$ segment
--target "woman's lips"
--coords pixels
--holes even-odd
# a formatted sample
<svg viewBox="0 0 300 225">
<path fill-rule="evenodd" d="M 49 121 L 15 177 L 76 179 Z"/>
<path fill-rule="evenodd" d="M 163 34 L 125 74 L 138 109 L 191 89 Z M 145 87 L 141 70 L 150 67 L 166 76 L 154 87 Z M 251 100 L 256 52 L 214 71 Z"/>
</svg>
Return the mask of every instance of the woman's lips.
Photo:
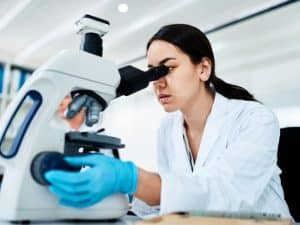
<svg viewBox="0 0 300 225">
<path fill-rule="evenodd" d="M 162 95 L 159 95 L 159 100 L 161 104 L 165 104 L 169 103 L 171 99 L 171 95 L 164 94 L 160 94 Z"/>
</svg>

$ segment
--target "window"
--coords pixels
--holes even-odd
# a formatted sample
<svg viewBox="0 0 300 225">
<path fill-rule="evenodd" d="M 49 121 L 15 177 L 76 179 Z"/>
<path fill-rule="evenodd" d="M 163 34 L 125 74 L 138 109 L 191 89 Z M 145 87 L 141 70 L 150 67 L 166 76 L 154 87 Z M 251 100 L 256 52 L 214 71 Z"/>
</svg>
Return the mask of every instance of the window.
<svg viewBox="0 0 300 225">
<path fill-rule="evenodd" d="M 12 115 L 10 120 L 2 135 L 0 143 L 0 155 L 6 158 L 10 158 L 17 154 L 19 148 L 29 126 L 35 114 L 40 106 L 42 101 L 42 97 L 39 92 L 35 91 L 29 91 L 23 98 L 17 107 Z"/>
</svg>

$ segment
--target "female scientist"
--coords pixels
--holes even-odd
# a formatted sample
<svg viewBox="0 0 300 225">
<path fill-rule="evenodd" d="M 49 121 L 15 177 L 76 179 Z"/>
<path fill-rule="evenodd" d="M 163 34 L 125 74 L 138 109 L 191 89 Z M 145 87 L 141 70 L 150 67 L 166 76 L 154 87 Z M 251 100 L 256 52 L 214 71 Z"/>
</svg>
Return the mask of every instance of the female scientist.
<svg viewBox="0 0 300 225">
<path fill-rule="evenodd" d="M 87 156 L 69 157 L 65 159 L 69 164 L 79 166 L 88 164 L 91 168 L 83 172 L 77 173 L 73 172 L 53 171 L 46 173 L 46 178 L 51 183 L 50 190 L 60 198 L 60 204 L 78 208 L 90 206 L 100 201 L 107 196 L 117 192 L 132 194 L 150 205 L 160 205 L 160 214 L 179 211 L 198 210 L 263 212 L 280 214 L 284 217 L 291 217 L 284 198 L 279 175 L 281 170 L 277 167 L 277 148 L 279 137 L 279 126 L 276 118 L 271 111 L 257 101 L 243 88 L 229 84 L 216 77 L 214 57 L 211 46 L 206 36 L 198 29 L 189 25 L 175 24 L 162 27 L 150 40 L 147 45 L 147 56 L 149 68 L 164 65 L 169 68 L 169 74 L 153 82 L 154 91 L 159 102 L 167 113 L 161 125 L 158 135 L 158 173 L 152 173 L 139 168 L 132 162 L 125 162 L 106 156 L 96 154 Z"/>
</svg>

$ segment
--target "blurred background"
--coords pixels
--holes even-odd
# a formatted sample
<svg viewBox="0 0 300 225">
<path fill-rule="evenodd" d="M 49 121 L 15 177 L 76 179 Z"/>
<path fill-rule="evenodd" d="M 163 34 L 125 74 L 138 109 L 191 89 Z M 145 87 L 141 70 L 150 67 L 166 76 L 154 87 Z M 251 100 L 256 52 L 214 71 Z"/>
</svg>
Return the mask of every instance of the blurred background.
<svg viewBox="0 0 300 225">
<path fill-rule="evenodd" d="M 63 1 L 55 0 L 0 0 L 0 116 L 18 91 L 35 70 L 49 59 L 64 49 L 79 49 L 80 36 L 75 33 L 74 22 L 85 14 L 90 14 L 108 20 L 111 24 L 109 33 L 104 36 L 104 57 L 114 62 L 119 67 L 131 64 L 145 70 L 147 66 L 145 55 L 145 47 L 148 40 L 162 25 L 173 23 L 186 23 L 196 26 L 206 33 L 212 44 L 216 59 L 216 71 L 218 76 L 226 81 L 245 87 L 261 101 L 275 112 L 280 122 L 281 127 L 300 126 L 300 1 L 259 0 L 146 0 L 67 0 Z M 104 114 L 103 122 L 100 126 L 106 128 L 107 134 L 119 137 L 126 146 L 120 153 L 122 158 L 135 161 L 138 165 L 149 170 L 156 170 L 156 132 L 164 112 L 156 100 L 151 86 L 129 97 L 122 97 L 113 101 Z"/>
</svg>

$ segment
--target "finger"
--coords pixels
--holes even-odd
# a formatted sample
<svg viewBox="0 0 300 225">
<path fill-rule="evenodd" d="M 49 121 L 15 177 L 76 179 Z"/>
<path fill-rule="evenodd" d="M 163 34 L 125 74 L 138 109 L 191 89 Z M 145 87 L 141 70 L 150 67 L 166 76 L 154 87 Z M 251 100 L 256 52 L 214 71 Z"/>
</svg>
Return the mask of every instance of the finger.
<svg viewBox="0 0 300 225">
<path fill-rule="evenodd" d="M 53 183 L 60 183 L 64 184 L 77 185 L 85 183 L 87 183 L 90 181 L 89 176 L 88 176 L 83 172 L 73 172 L 57 170 L 51 170 L 47 172 L 46 172 L 44 176 L 48 182 Z"/>
<path fill-rule="evenodd" d="M 105 157 L 108 157 L 102 154 L 98 154 L 96 153 L 94 154 L 87 154 L 82 156 L 68 157 L 64 157 L 64 159 L 69 165 L 74 166 L 88 166 L 93 167 L 97 165 L 103 160 L 105 160 Z"/>
<path fill-rule="evenodd" d="M 86 183 L 79 185 L 73 185 L 61 183 L 54 183 L 50 186 L 53 186 L 68 194 L 73 195 L 87 194 L 88 193 L 94 188 L 91 184 L 92 183 Z"/>
<path fill-rule="evenodd" d="M 82 194 L 71 194 L 67 192 L 66 192 L 59 187 L 52 185 L 50 186 L 49 187 L 49 191 L 53 194 L 57 196 L 57 197 L 61 199 L 65 199 L 67 201 L 71 201 L 75 203 L 87 202 L 88 201 L 93 197 L 90 196 L 92 196 L 89 192 Z"/>
</svg>

